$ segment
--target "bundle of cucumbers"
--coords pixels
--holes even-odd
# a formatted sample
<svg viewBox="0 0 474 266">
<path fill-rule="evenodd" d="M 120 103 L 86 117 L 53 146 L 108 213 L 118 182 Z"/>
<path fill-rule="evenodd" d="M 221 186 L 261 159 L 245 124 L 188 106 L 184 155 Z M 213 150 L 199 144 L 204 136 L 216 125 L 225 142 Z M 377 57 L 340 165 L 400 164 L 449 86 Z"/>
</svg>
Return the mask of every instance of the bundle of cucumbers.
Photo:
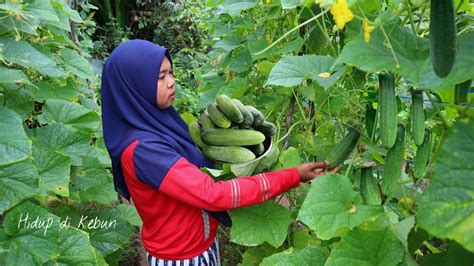
<svg viewBox="0 0 474 266">
<path fill-rule="evenodd" d="M 233 99 L 223 93 L 216 97 L 216 101 L 208 105 L 205 112 L 201 113 L 199 120 L 192 122 L 189 126 L 189 132 L 196 145 L 200 148 L 206 157 L 212 160 L 228 163 L 240 163 L 252 160 L 263 154 L 265 151 L 264 140 L 270 138 L 277 133 L 277 128 L 273 123 L 266 121 L 262 113 L 254 107 L 249 105 L 245 105 L 237 99 Z"/>
</svg>

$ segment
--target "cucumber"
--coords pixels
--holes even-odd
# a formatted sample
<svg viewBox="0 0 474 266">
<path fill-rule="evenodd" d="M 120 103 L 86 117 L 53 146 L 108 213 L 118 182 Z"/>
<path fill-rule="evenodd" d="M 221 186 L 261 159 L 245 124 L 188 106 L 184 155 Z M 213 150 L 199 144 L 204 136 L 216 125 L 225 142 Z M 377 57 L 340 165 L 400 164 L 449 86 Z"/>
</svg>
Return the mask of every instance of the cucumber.
<svg viewBox="0 0 474 266">
<path fill-rule="evenodd" d="M 233 99 L 233 101 L 235 104 L 239 109 L 243 116 L 243 120 L 240 124 L 241 128 L 250 128 L 254 120 L 252 113 L 241 103 L 242 102 L 237 99 Z"/>
<path fill-rule="evenodd" d="M 397 104 L 395 92 L 395 79 L 394 75 L 390 73 L 380 74 L 379 77 L 380 88 L 379 97 L 379 113 L 381 137 L 383 145 L 389 150 L 395 144 L 397 133 Z"/>
<path fill-rule="evenodd" d="M 385 158 L 385 164 L 383 174 L 382 187 L 385 195 L 392 195 L 393 191 L 401 177 L 403 161 L 404 161 L 405 135 L 405 129 L 402 125 L 398 125 L 396 142 L 392 148 L 388 150 L 387 154 Z"/>
<path fill-rule="evenodd" d="M 258 125 L 264 122 L 265 118 L 264 116 L 259 110 L 252 106 L 248 105 L 246 105 L 246 108 L 252 113 L 254 120 L 252 125 Z"/>
<path fill-rule="evenodd" d="M 441 78 L 448 76 L 452 69 L 454 64 L 456 53 L 456 29 L 454 5 L 452 0 L 430 0 L 430 19 L 429 23 L 430 35 L 430 53 L 433 69 L 437 76 Z"/>
<path fill-rule="evenodd" d="M 261 143 L 265 140 L 265 136 L 260 132 L 254 130 L 242 129 L 211 129 L 202 133 L 201 136 L 202 139 L 205 144 L 217 146 L 247 146 L 256 145 Z"/>
<path fill-rule="evenodd" d="M 413 138 L 416 145 L 419 146 L 423 143 L 424 138 L 425 126 L 425 118 L 423 104 L 423 93 L 420 91 L 413 91 L 412 94 L 412 104 L 411 108 L 412 112 L 412 128 Z"/>
<path fill-rule="evenodd" d="M 430 130 L 425 130 L 423 143 L 418 147 L 416 152 L 415 159 L 414 168 L 413 166 L 414 176 L 419 179 L 425 178 L 424 177 L 425 171 L 427 163 L 428 163 L 431 151 L 431 135 L 429 131 Z"/>
<path fill-rule="evenodd" d="M 204 113 L 201 113 L 199 122 L 200 122 L 201 127 L 202 131 L 204 131 L 210 129 L 217 127 L 216 126 L 212 121 L 207 112 L 202 112 Z"/>
<path fill-rule="evenodd" d="M 267 121 L 265 121 L 260 124 L 254 125 L 253 124 L 252 128 L 263 133 L 266 136 L 270 137 L 276 134 L 277 130 L 276 126 L 272 123 Z"/>
<path fill-rule="evenodd" d="M 195 121 L 191 123 L 190 124 L 188 127 L 189 135 L 190 133 L 191 137 L 195 143 L 198 147 L 203 148 L 205 145 L 201 138 L 201 129 L 197 121 Z"/>
<path fill-rule="evenodd" d="M 215 125 L 221 128 L 229 128 L 231 124 L 231 120 L 230 120 L 220 111 L 215 103 L 208 104 L 207 111 L 212 121 Z"/>
<path fill-rule="evenodd" d="M 349 132 L 346 135 L 333 149 L 327 159 L 329 162 L 329 168 L 333 168 L 339 165 L 344 162 L 345 158 L 346 160 L 350 154 L 355 147 L 360 137 L 360 132 L 352 128 L 349 128 Z"/>
<path fill-rule="evenodd" d="M 241 123 L 244 119 L 242 114 L 238 107 L 236 106 L 234 102 L 231 98 L 224 94 L 221 94 L 216 97 L 216 102 L 219 109 L 220 110 L 232 121 L 237 123 Z"/>
<path fill-rule="evenodd" d="M 472 80 L 470 79 L 458 84 L 456 84 L 455 88 L 455 92 L 454 103 L 458 105 L 466 105 L 469 101 L 469 93 L 471 86 L 471 84 Z"/>
<path fill-rule="evenodd" d="M 381 197 L 378 186 L 377 181 L 373 175 L 373 173 L 372 168 L 362 168 L 361 170 L 360 183 L 360 190 L 363 201 L 368 205 L 380 205 L 381 203 Z"/>
<path fill-rule="evenodd" d="M 212 160 L 215 160 L 223 162 L 232 163 L 241 163 L 249 161 L 255 159 L 253 152 L 246 148 L 237 146 L 205 146 L 203 149 L 203 155 Z"/>
<path fill-rule="evenodd" d="M 259 143 L 261 144 L 254 145 L 247 147 L 257 156 L 259 156 L 264 153 L 265 149 L 263 143 Z"/>
<path fill-rule="evenodd" d="M 377 111 L 373 108 L 371 104 L 366 105 L 365 120 L 367 134 L 370 140 L 373 141 L 373 134 L 375 130 L 377 121 L 376 118 Z"/>
</svg>

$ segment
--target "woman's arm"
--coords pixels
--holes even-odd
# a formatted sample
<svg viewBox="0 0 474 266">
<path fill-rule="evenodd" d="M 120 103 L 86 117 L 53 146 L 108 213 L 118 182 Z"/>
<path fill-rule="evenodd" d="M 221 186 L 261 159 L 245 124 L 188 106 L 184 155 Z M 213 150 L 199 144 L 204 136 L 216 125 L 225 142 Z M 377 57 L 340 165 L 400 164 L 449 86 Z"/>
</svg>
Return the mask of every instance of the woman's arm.
<svg viewBox="0 0 474 266">
<path fill-rule="evenodd" d="M 177 161 L 167 174 L 158 190 L 168 195 L 190 205 L 212 211 L 219 211 L 259 204 L 299 185 L 300 181 L 300 172 L 295 168 L 286 169 L 273 172 L 263 173 L 255 176 L 241 177 L 226 181 L 215 182 L 211 177 L 204 173 L 194 165 L 190 163 L 183 157 Z"/>
</svg>

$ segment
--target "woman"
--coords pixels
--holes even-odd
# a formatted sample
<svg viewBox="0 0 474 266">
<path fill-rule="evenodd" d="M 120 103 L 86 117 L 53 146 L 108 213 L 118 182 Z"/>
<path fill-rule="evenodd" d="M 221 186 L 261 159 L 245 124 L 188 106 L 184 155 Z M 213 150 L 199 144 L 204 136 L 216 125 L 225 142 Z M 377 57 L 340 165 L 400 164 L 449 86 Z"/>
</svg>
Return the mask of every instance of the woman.
<svg viewBox="0 0 474 266">
<path fill-rule="evenodd" d="M 150 42 L 142 40 L 133 40 L 124 43 L 115 48 L 104 66 L 102 78 L 102 103 L 103 127 L 105 143 L 112 161 L 115 190 L 128 200 L 131 198 L 143 222 L 142 233 L 142 240 L 151 265 L 161 265 L 172 260 L 179 265 L 219 265 L 219 259 L 216 234 L 218 223 L 230 226 L 231 222 L 226 210 L 253 205 L 263 202 L 299 185 L 300 181 L 305 182 L 323 174 L 328 162 L 306 163 L 294 168 L 221 182 L 214 182 L 212 178 L 200 171 L 199 167 L 212 166 L 196 146 L 188 133 L 186 124 L 172 106 L 175 96 L 175 83 L 172 72 L 171 58 L 167 50 Z"/>
</svg>

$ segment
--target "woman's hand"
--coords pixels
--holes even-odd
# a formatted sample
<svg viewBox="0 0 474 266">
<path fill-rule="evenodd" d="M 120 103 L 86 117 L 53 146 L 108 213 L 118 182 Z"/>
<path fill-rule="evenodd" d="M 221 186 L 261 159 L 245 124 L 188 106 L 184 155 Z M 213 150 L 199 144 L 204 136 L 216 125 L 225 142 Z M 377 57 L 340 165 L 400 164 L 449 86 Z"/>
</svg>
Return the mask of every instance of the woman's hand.
<svg viewBox="0 0 474 266">
<path fill-rule="evenodd" d="M 306 163 L 302 164 L 297 167 L 296 167 L 299 172 L 300 176 L 300 181 L 302 182 L 306 182 L 323 175 L 328 172 L 327 168 L 329 164 L 327 160 L 322 162 L 314 162 Z M 335 173 L 339 170 L 339 166 L 329 170 L 330 173 Z"/>
</svg>

